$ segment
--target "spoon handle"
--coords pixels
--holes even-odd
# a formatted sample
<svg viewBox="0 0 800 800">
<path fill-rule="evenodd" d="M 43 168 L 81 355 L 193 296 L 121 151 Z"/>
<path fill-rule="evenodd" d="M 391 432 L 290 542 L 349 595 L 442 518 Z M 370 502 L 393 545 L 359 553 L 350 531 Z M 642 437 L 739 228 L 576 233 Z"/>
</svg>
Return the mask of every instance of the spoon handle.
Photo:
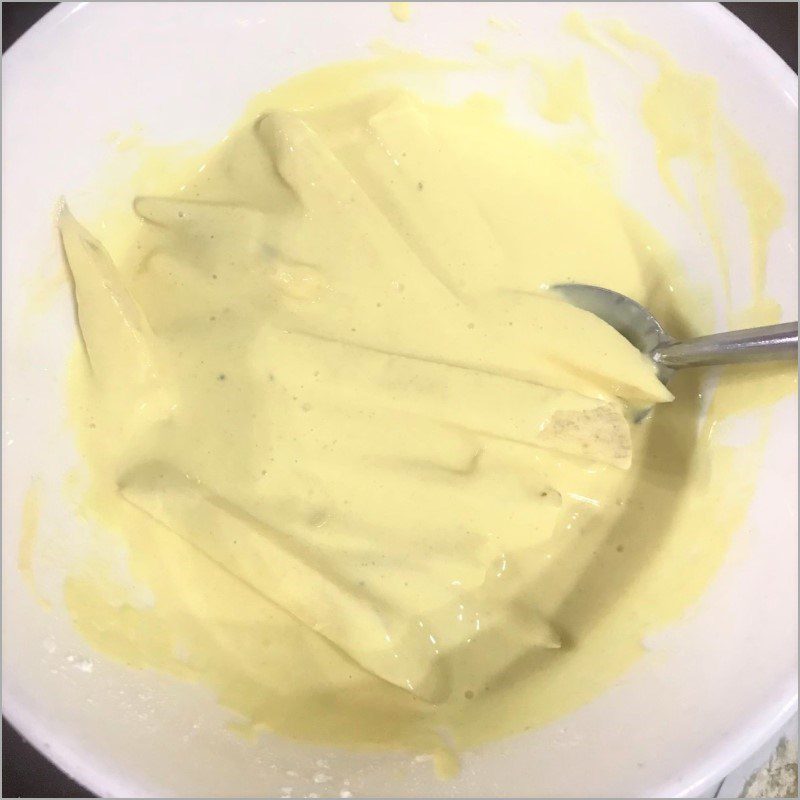
<svg viewBox="0 0 800 800">
<path fill-rule="evenodd" d="M 775 325 L 710 335 L 684 341 L 678 341 L 660 345 L 653 350 L 651 354 L 656 363 L 672 369 L 684 367 L 747 363 L 796 358 L 798 350 L 798 322 L 792 322 Z"/>
</svg>

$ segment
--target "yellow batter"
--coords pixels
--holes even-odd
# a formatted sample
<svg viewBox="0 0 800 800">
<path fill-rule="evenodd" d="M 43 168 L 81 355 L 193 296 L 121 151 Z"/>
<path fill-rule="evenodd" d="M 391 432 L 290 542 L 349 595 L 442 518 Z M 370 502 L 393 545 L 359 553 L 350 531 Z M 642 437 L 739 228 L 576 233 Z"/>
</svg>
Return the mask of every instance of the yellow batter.
<svg viewBox="0 0 800 800">
<path fill-rule="evenodd" d="M 660 67 L 657 79 L 645 88 L 641 109 L 643 121 L 653 139 L 658 168 L 663 181 L 671 194 L 685 209 L 690 210 L 690 203 L 685 190 L 676 179 L 673 169 L 678 162 L 689 166 L 700 217 L 712 242 L 730 309 L 731 291 L 727 250 L 722 231 L 718 178 L 724 160 L 728 161 L 734 188 L 746 212 L 750 236 L 752 284 L 751 308 L 743 314 L 729 317 L 731 326 L 754 325 L 757 317 L 763 324 L 779 320 L 780 309 L 765 297 L 767 251 L 770 238 L 784 220 L 784 202 L 778 187 L 766 171 L 762 159 L 722 114 L 719 107 L 717 82 L 713 77 L 683 70 L 669 53 L 655 40 L 637 33 L 619 19 L 590 23 L 578 12 L 572 12 L 565 20 L 565 30 L 631 64 L 624 56 L 620 56 L 619 46 L 649 56 Z M 727 159 L 719 158 L 722 151 Z"/>
<path fill-rule="evenodd" d="M 411 17 L 411 4 L 407 2 L 391 2 L 389 5 L 392 16 L 399 22 L 407 22 Z"/>
<path fill-rule="evenodd" d="M 193 165 L 192 179 L 169 184 L 152 175 L 121 234 L 101 243 L 64 208 L 59 227 L 75 287 L 82 344 L 71 373 L 72 416 L 91 479 L 84 506 L 127 553 L 134 588 L 126 589 L 94 563 L 66 582 L 66 602 L 78 628 L 96 647 L 134 667 L 150 667 L 209 685 L 245 729 L 266 728 L 306 740 L 437 752 L 447 739 L 460 748 L 542 723 L 594 696 L 638 656 L 643 634 L 680 613 L 702 591 L 748 501 L 745 464 L 714 441 L 713 424 L 697 434 L 700 373 L 678 376 L 674 403 L 647 360 L 603 322 L 548 295 L 546 285 L 567 281 L 600 283 L 647 303 L 678 336 L 693 327 L 680 310 L 691 307 L 664 247 L 580 158 L 508 127 L 500 106 L 482 96 L 445 109 L 397 89 L 365 90 L 386 67 L 375 61 L 312 72 L 259 99 L 229 137 Z M 662 403 L 645 424 L 631 425 L 632 410 Z"/>
</svg>

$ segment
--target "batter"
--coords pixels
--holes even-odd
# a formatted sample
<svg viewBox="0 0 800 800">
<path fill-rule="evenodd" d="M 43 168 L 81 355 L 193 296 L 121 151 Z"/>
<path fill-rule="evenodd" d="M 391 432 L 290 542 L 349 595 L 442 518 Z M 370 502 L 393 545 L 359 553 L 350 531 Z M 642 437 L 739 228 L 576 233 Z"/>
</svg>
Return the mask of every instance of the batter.
<svg viewBox="0 0 800 800">
<path fill-rule="evenodd" d="M 70 374 L 72 415 L 91 478 L 84 506 L 126 551 L 134 589 L 126 589 L 94 563 L 66 581 L 66 602 L 78 628 L 96 647 L 134 667 L 150 667 L 209 685 L 243 727 L 325 742 L 437 752 L 446 738 L 460 748 L 539 724 L 587 700 L 637 657 L 644 632 L 677 615 L 699 594 L 725 550 L 729 533 L 748 504 L 741 464 L 707 432 L 698 440 L 699 377 L 689 372 L 675 380 L 675 402 L 647 360 L 609 326 L 547 293 L 548 285 L 568 281 L 602 284 L 646 303 L 679 336 L 692 326 L 678 309 L 690 307 L 665 247 L 581 158 L 507 126 L 500 105 L 480 95 L 452 108 L 433 105 L 397 88 L 375 88 L 380 62 L 334 66 L 302 76 L 258 99 L 227 139 L 193 164 L 191 178 L 138 196 L 123 234 L 101 243 L 64 208 L 59 228 L 75 287 L 82 346 Z M 638 408 L 659 405 L 646 424 L 630 424 Z"/>
</svg>

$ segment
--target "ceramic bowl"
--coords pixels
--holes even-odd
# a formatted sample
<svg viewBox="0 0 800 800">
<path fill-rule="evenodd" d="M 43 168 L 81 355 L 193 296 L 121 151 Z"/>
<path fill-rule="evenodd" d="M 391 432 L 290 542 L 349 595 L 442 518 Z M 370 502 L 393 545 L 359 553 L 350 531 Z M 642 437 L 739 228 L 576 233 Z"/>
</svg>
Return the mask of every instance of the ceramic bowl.
<svg viewBox="0 0 800 800">
<path fill-rule="evenodd" d="M 779 402 L 750 510 L 721 569 L 698 604 L 679 622 L 654 637 L 647 653 L 601 697 L 543 728 L 466 753 L 460 776 L 447 784 L 436 779 L 430 764 L 405 755 L 352 753 L 294 743 L 268 734 L 251 743 L 227 729 L 229 715 L 205 688 L 107 661 L 79 639 L 58 599 L 59 568 L 89 543 L 84 525 L 62 488 L 65 474 L 79 462 L 65 421 L 64 368 L 76 334 L 68 285 L 63 281 L 52 212 L 58 197 L 66 195 L 78 213 L 90 213 L 102 200 L 111 132 L 141 129 L 151 142 L 212 141 L 220 137 L 252 95 L 314 65 L 366 55 L 376 38 L 431 54 L 476 57 L 469 43 L 489 37 L 488 16 L 517 22 L 517 33 L 491 32 L 496 40 L 563 57 L 574 53 L 586 58 L 600 123 L 622 153 L 619 190 L 663 231 L 697 281 L 713 280 L 708 245 L 676 217 L 655 177 L 651 143 L 634 118 L 614 110 L 636 104 L 641 89 L 601 54 L 561 32 L 561 20 L 570 7 L 555 3 L 424 3 L 415 7 L 410 22 L 400 25 L 384 3 L 63 3 L 43 18 L 5 55 L 3 75 L 3 407 L 3 623 L 3 709 L 14 725 L 61 768 L 95 792 L 107 796 L 692 796 L 707 790 L 772 734 L 797 708 L 797 443 L 795 397 Z M 786 221 L 770 248 L 768 291 L 782 303 L 784 319 L 797 316 L 797 79 L 762 41 L 718 4 L 591 3 L 584 9 L 587 16 L 615 16 L 663 43 L 685 68 L 716 76 L 724 111 L 762 154 L 787 199 Z M 49 611 L 36 601 L 16 566 L 24 496 L 34 479 L 42 484 L 41 529 L 47 544 L 40 589 L 53 603 Z M 744 248 L 732 260 L 734 285 L 748 277 Z"/>
</svg>

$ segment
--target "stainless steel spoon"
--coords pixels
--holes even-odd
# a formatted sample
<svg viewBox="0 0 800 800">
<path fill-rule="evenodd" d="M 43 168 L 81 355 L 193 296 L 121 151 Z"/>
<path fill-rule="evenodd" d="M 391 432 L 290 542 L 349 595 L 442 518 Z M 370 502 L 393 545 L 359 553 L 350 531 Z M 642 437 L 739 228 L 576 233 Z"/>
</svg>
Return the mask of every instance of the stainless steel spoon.
<svg viewBox="0 0 800 800">
<path fill-rule="evenodd" d="M 668 334 L 650 312 L 638 303 L 624 295 L 601 287 L 581 284 L 560 284 L 550 288 L 569 303 L 595 314 L 613 327 L 643 353 L 650 356 L 658 367 L 659 378 L 666 384 L 676 368 L 749 363 L 798 358 L 798 323 L 794 322 L 715 334 L 682 341 L 677 340 Z"/>
</svg>

